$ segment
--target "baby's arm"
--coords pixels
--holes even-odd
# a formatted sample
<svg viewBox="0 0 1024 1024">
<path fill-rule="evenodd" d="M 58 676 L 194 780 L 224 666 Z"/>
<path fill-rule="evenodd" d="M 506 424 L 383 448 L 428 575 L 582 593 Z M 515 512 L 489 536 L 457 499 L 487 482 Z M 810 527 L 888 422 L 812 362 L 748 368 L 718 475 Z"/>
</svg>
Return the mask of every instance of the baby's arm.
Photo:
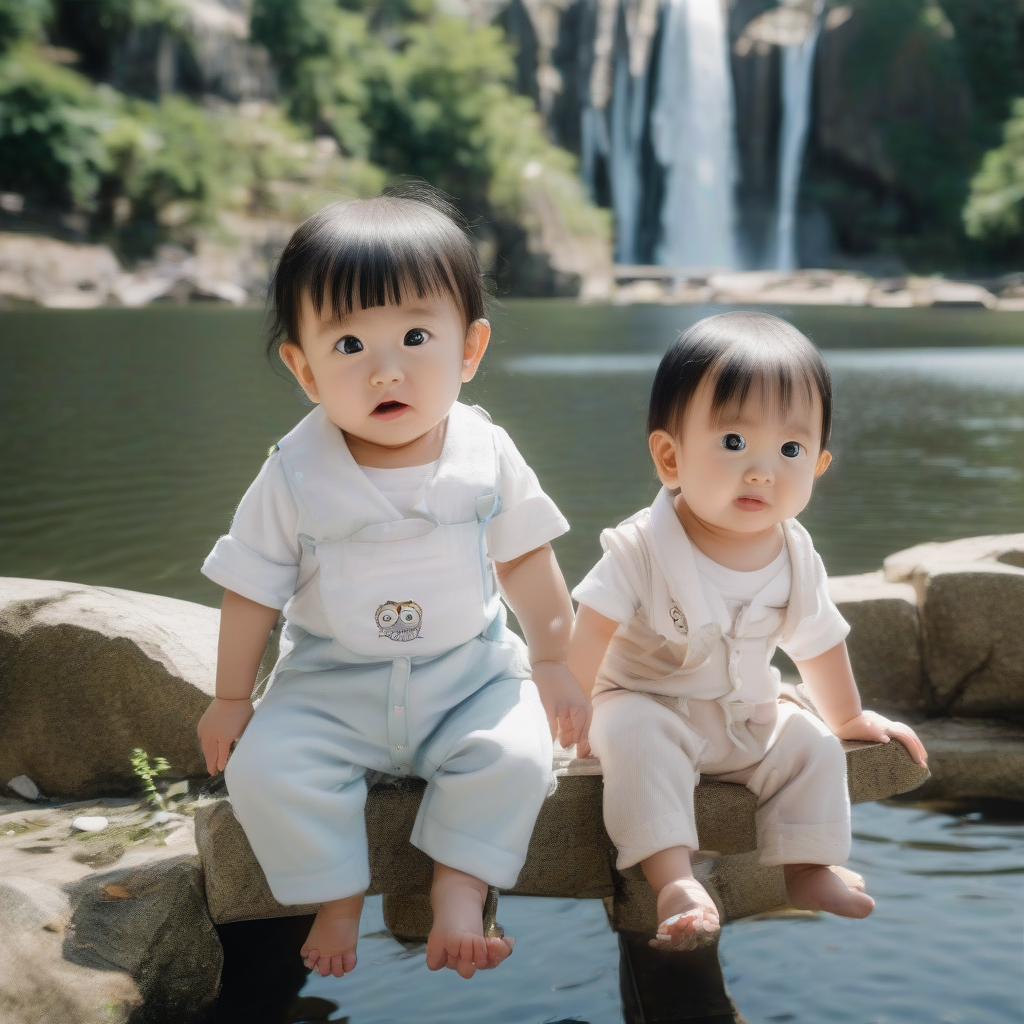
<svg viewBox="0 0 1024 1024">
<path fill-rule="evenodd" d="M 225 590 L 221 613 L 218 650 L 215 697 L 198 724 L 197 730 L 210 775 L 224 770 L 234 741 L 241 735 L 253 713 L 251 698 L 260 665 L 271 633 L 279 618 L 280 611 L 252 601 L 230 590 Z"/>
<path fill-rule="evenodd" d="M 924 764 L 928 754 L 914 731 L 908 725 L 892 721 L 874 712 L 863 710 L 853 674 L 846 643 L 842 641 L 831 649 L 814 658 L 796 663 L 800 675 L 810 692 L 816 708 L 833 733 L 841 739 L 886 742 L 892 737 L 901 740 L 917 763 Z"/>
<path fill-rule="evenodd" d="M 580 604 L 569 644 L 568 663 L 569 671 L 577 680 L 589 703 L 597 674 L 613 635 L 620 624 L 586 605 Z M 589 740 L 585 731 L 577 744 L 577 756 L 582 757 L 590 756 Z"/>
<path fill-rule="evenodd" d="M 566 748 L 585 736 L 588 716 L 586 697 L 565 665 L 573 619 L 572 604 L 563 578 L 550 544 L 545 544 L 511 561 L 495 563 L 499 584 L 519 622 L 527 643 L 533 674 L 554 737 Z"/>
</svg>

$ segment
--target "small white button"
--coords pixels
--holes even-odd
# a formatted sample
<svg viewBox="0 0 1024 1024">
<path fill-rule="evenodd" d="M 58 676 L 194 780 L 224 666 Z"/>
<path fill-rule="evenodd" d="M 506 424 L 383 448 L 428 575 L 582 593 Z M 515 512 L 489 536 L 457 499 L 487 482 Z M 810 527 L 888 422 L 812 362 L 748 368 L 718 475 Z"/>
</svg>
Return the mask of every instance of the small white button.
<svg viewBox="0 0 1024 1024">
<path fill-rule="evenodd" d="M 397 750 L 401 750 L 405 748 L 404 747 L 403 745 L 396 745 L 395 749 Z"/>
<path fill-rule="evenodd" d="M 394 711 L 398 714 L 400 714 L 404 712 L 404 707 L 402 706 L 396 706 L 398 705 L 394 706 Z"/>
</svg>

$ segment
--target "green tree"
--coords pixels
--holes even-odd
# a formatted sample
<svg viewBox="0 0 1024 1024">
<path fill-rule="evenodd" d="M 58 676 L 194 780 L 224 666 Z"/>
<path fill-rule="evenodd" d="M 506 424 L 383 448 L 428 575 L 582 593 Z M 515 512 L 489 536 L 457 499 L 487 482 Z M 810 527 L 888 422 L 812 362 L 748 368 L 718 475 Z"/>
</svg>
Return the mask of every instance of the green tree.
<svg viewBox="0 0 1024 1024">
<path fill-rule="evenodd" d="M 967 234 L 974 238 L 999 242 L 1019 237 L 1024 231 L 1024 98 L 1019 98 L 1013 103 L 1011 116 L 1004 126 L 1002 144 L 986 153 L 979 170 L 971 182 L 970 194 L 962 214 Z"/>
<path fill-rule="evenodd" d="M 0 0 L 0 54 L 9 49 L 12 44 L 21 39 L 37 40 L 43 32 L 43 27 L 50 17 L 52 12 L 49 0 Z"/>
<path fill-rule="evenodd" d="M 30 46 L 21 45 L 0 60 L 0 188 L 25 194 L 37 203 L 65 208 L 71 206 L 92 210 L 110 161 L 102 136 L 117 118 L 118 104 L 115 94 L 97 92 L 86 78 L 41 59 Z"/>
</svg>

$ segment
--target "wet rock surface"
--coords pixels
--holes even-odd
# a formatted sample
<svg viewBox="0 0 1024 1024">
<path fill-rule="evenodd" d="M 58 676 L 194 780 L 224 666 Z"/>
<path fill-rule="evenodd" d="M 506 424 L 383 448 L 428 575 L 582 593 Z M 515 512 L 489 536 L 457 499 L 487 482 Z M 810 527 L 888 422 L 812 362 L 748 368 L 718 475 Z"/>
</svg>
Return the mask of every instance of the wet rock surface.
<svg viewBox="0 0 1024 1024">
<path fill-rule="evenodd" d="M 207 910 L 191 819 L 187 813 L 155 822 L 152 807 L 134 800 L 112 799 L 88 802 L 31 804 L 14 800 L 0 800 L 0 1018 L 7 1024 L 104 1024 L 121 1021 L 185 1024 L 209 1019 L 218 989 L 222 956 L 219 941 Z M 102 832 L 79 832 L 71 824 L 84 814 L 109 820 Z"/>
</svg>

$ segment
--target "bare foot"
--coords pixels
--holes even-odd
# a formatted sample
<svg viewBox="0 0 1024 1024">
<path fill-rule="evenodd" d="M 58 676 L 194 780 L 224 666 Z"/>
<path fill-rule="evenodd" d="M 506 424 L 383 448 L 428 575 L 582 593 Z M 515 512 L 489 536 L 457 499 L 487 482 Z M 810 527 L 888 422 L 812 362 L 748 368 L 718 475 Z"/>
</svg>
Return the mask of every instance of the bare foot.
<svg viewBox="0 0 1024 1024">
<path fill-rule="evenodd" d="M 487 884 L 471 875 L 435 862 L 434 878 L 431 891 L 431 902 L 434 919 L 427 943 L 426 964 L 431 971 L 446 967 L 456 970 L 462 978 L 470 978 L 478 970 L 494 968 L 510 955 L 515 940 L 511 938 L 483 937 L 483 908 L 487 893 Z"/>
<path fill-rule="evenodd" d="M 655 939 L 650 942 L 654 948 L 684 951 L 694 949 L 712 939 L 720 929 L 719 914 L 713 900 L 701 884 L 693 876 L 672 880 L 659 891 L 657 902 L 657 912 L 660 923 Z"/>
<path fill-rule="evenodd" d="M 843 866 L 834 865 L 829 868 L 833 872 L 844 882 L 849 889 L 860 892 L 864 892 L 866 885 L 863 876 L 856 872 Z"/>
<path fill-rule="evenodd" d="M 873 910 L 875 903 L 871 897 L 855 888 L 850 888 L 836 870 L 823 865 L 805 864 L 786 864 L 784 868 L 785 881 L 790 904 L 797 909 L 824 911 L 840 916 L 855 918 L 866 918 Z"/>
<path fill-rule="evenodd" d="M 305 966 L 325 977 L 329 975 L 340 977 L 354 969 L 357 960 L 356 953 L 360 916 L 364 898 L 362 893 L 350 897 L 322 904 L 301 951 Z"/>
</svg>

